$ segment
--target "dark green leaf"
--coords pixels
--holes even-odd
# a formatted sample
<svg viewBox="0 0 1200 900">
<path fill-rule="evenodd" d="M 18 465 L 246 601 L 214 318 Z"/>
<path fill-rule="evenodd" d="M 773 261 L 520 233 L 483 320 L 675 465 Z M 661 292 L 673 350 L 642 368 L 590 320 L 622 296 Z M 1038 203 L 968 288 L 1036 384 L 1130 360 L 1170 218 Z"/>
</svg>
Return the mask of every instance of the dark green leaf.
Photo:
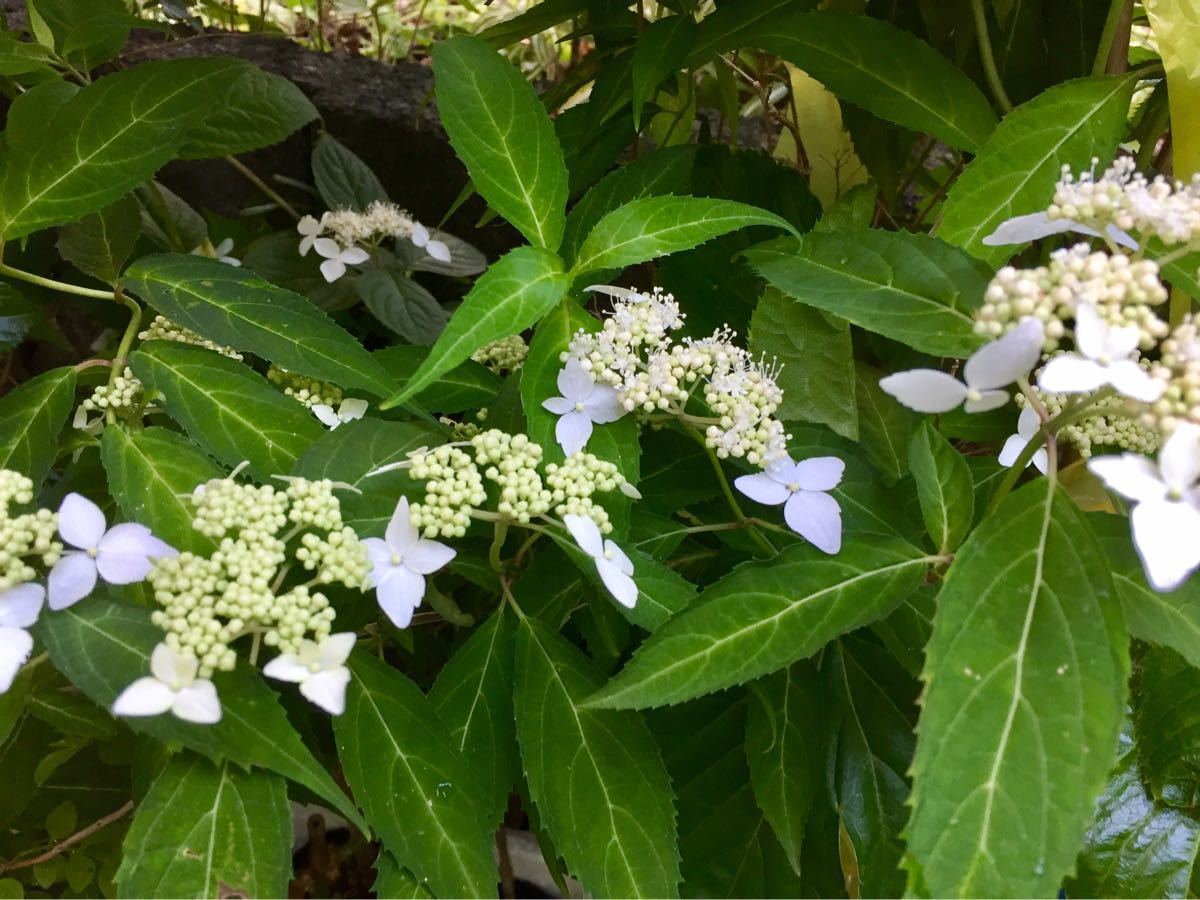
<svg viewBox="0 0 1200 900">
<path fill-rule="evenodd" d="M 249 367 L 207 349 L 166 341 L 152 341 L 130 356 L 130 364 L 139 379 L 163 395 L 168 413 L 181 424 L 193 439 L 230 468 L 248 460 L 252 471 L 260 480 L 288 472 L 303 450 L 325 431 L 305 406 L 277 391 Z"/>
<path fill-rule="evenodd" d="M 318 140 L 312 156 L 312 166 L 314 182 L 327 208 L 331 210 L 349 209 L 361 212 L 366 210 L 373 202 L 388 202 L 388 196 L 377 176 L 358 156 L 326 133 Z"/>
<path fill-rule="evenodd" d="M 689 53 L 696 34 L 696 21 L 689 15 L 667 16 L 657 20 L 639 34 L 630 63 L 632 79 L 632 103 L 635 129 L 640 130 L 643 107 L 660 83 L 680 67 Z"/>
<path fill-rule="evenodd" d="M 515 714 L 523 762 L 531 794 L 541 818 L 572 873 L 581 880 L 587 890 L 603 897 L 677 897 L 680 877 L 673 790 L 653 739 L 638 713 L 584 709 L 580 703 L 603 682 L 585 658 L 564 639 L 527 616 L 519 621 L 516 642 Z"/>
<path fill-rule="evenodd" d="M 1122 134 L 1136 77 L 1112 76 L 1076 80 L 1055 86 L 1021 106 L 1008 115 L 947 193 L 937 235 L 998 267 L 1020 249 L 1020 245 L 985 246 L 982 241 L 1003 222 L 1015 216 L 1044 210 L 1050 204 L 1063 164 L 1070 164 L 1076 173 L 1090 169 L 1093 157 L 1110 160 Z"/>
<path fill-rule="evenodd" d="M 513 715 L 513 622 L 505 606 L 501 606 L 450 659 L 440 673 L 428 697 L 439 717 L 449 729 L 452 743 L 483 783 L 487 823 L 498 824 L 507 807 L 509 794 L 519 778 L 520 768 Z"/>
<path fill-rule="evenodd" d="M 317 110 L 297 86 L 285 78 L 254 66 L 248 69 L 234 84 L 225 103 L 219 104 L 190 129 L 179 155 L 186 160 L 239 154 L 278 143 L 319 116 Z"/>
<path fill-rule="evenodd" d="M 126 273 L 126 287 L 172 320 L 213 341 L 256 354 L 291 371 L 333 382 L 345 388 L 364 390 L 380 396 L 389 395 L 395 386 L 384 370 L 354 338 L 303 297 L 276 286 L 244 268 L 229 265 L 208 257 L 189 255 L 154 255 L 137 260 Z"/>
<path fill-rule="evenodd" d="M 750 348 L 754 354 L 774 358 L 782 367 L 776 380 L 784 394 L 777 415 L 785 421 L 798 420 L 826 425 L 842 436 L 852 440 L 859 438 L 859 426 L 855 395 L 854 364 L 849 326 L 846 321 L 793 301 L 775 288 L 767 288 L 750 319 Z"/>
<path fill-rule="evenodd" d="M 483 40 L 462 35 L 434 44 L 434 65 L 438 108 L 442 123 L 458 156 L 465 162 L 475 187 L 491 207 L 521 232 L 531 244 L 554 252 L 561 244 L 567 195 L 567 169 L 550 119 L 527 79 Z"/>
<path fill-rule="evenodd" d="M 136 731 L 148 734 L 161 741 L 179 743 L 219 763 L 226 760 L 248 767 L 255 766 L 274 771 L 314 791 L 347 819 L 365 830 L 365 825 L 350 801 L 307 749 L 282 710 L 276 696 L 257 674 L 243 669 L 213 676 L 221 700 L 223 717 L 216 725 L 193 725 L 169 715 L 125 720 Z M 162 630 L 150 623 L 149 609 L 121 605 L 96 594 L 81 603 L 41 619 L 37 629 L 55 666 L 94 702 L 108 709 L 122 689 L 149 672 L 149 658 L 155 646 L 164 639 Z"/>
<path fill-rule="evenodd" d="M 967 357 L 984 342 L 974 331 L 973 311 L 980 305 L 990 276 L 982 266 L 961 250 L 922 234 L 868 230 L 842 233 L 811 233 L 799 241 L 782 239 L 755 247 L 743 254 L 761 276 L 795 300 L 841 317 L 859 326 L 935 356 Z"/>
<path fill-rule="evenodd" d="M 449 314 L 427 290 L 415 281 L 395 272 L 378 269 L 369 269 L 358 276 L 354 284 L 365 305 L 378 320 L 396 334 L 411 344 L 427 347 L 435 342 L 449 319 Z"/>
<path fill-rule="evenodd" d="M 543 0 L 516 16 L 511 17 L 490 26 L 479 33 L 479 38 L 487 41 L 497 48 L 503 48 L 551 28 L 586 10 L 588 4 L 586 0 Z"/>
<path fill-rule="evenodd" d="M 216 766 L 199 755 L 187 754 L 172 758 L 155 778 L 146 796 L 141 800 L 124 841 L 121 867 L 115 876 L 123 896 L 215 897 L 236 894 L 247 897 L 278 897 L 286 895 L 291 873 L 292 815 L 283 778 L 272 774 L 246 772 L 228 761 Z"/>
<path fill-rule="evenodd" d="M 492 858 L 492 839 L 478 783 L 427 699 L 414 684 L 396 670 L 362 652 L 351 658 L 352 679 L 348 688 L 346 713 L 334 720 L 338 749 L 348 783 L 389 853 L 437 896 L 480 897 L 493 895 L 498 877 Z"/>
<path fill-rule="evenodd" d="M 473 286 L 434 345 L 425 361 L 398 393 L 383 405 L 387 409 L 415 396 L 442 375 L 466 361 L 476 349 L 492 341 L 518 333 L 534 324 L 553 308 L 566 291 L 568 278 L 562 271 L 561 262 L 554 254 L 532 247 L 523 247 L 512 251 L 493 264 Z"/>
<path fill-rule="evenodd" d="M 721 235 L 754 225 L 772 226 L 795 232 L 793 226 L 775 214 L 735 201 L 685 196 L 650 196 L 633 200 L 605 215 L 590 231 L 580 248 L 572 270 L 577 275 L 606 270 L 620 270 L 635 264 L 692 248 Z"/>
<path fill-rule="evenodd" d="M 499 377 L 481 364 L 469 359 L 460 365 L 443 374 L 414 398 L 422 408 L 439 413 L 457 413 L 486 406 L 498 393 L 502 383 Z M 374 356 L 396 383 L 404 384 L 409 380 L 429 354 L 429 347 L 395 346 L 375 351 Z"/>
<path fill-rule="evenodd" d="M 1200 803 L 1200 672 L 1174 651 L 1164 648 L 1149 648 L 1138 660 L 1138 689 L 1134 698 L 1134 730 L 1139 768 L 1153 797 L 1169 806 L 1194 811 Z"/>
<path fill-rule="evenodd" d="M 623 670 L 587 703 L 591 708 L 644 708 L 676 703 L 754 679 L 812 655 L 828 641 L 885 615 L 918 586 L 932 560 L 903 541 L 881 535 L 847 539 L 836 556 L 828 556 L 807 544 L 792 545 L 771 560 L 744 564 L 703 592 L 697 604 L 672 618 L 644 643 Z"/>
<path fill-rule="evenodd" d="M 58 109 L 26 129 L 17 142 L 10 134 L 0 182 L 0 234 L 10 240 L 54 224 L 73 221 L 110 204 L 147 178 L 174 156 L 199 114 L 223 96 L 231 83 L 245 71 L 245 62 L 229 59 L 195 59 L 150 62 L 105 76 L 82 89 Z"/>
<path fill-rule="evenodd" d="M 1128 661 L 1127 638 L 1103 555 L 1081 512 L 1051 479 L 1039 479 L 1009 496 L 959 550 L 939 596 L 933 636 L 928 647 L 917 752 L 913 768 L 912 817 L 906 830 L 912 862 L 933 895 L 1049 895 L 1072 867 L 1095 802 L 1107 780 L 1124 712 Z"/>
<path fill-rule="evenodd" d="M 57 248 L 61 256 L 80 270 L 108 284 L 115 284 L 139 237 L 141 228 L 141 212 L 139 203 L 132 193 L 106 207 L 60 229 Z"/>
<path fill-rule="evenodd" d="M 72 409 L 76 379 L 73 367 L 63 367 L 46 372 L 22 384 L 0 399 L 0 468 L 14 470 L 29 477 L 37 488 L 53 465 L 59 434 Z"/>
<path fill-rule="evenodd" d="M 922 514 L 930 537 L 940 553 L 948 553 L 956 549 L 971 528 L 974 515 L 974 486 L 969 468 L 963 456 L 956 451 L 945 438 L 927 422 L 921 425 L 913 435 L 908 450 L 909 465 L 916 483 Z"/>
<path fill-rule="evenodd" d="M 888 484 L 893 483 L 905 475 L 909 468 L 908 447 L 913 434 L 920 421 L 920 417 L 882 390 L 878 383 L 882 374 L 861 361 L 855 361 L 856 395 L 862 449 Z"/>
<path fill-rule="evenodd" d="M 32 302 L 14 286 L 0 281 L 0 353 L 7 353 L 16 348 L 25 338 L 37 319 L 37 310 Z"/>
</svg>

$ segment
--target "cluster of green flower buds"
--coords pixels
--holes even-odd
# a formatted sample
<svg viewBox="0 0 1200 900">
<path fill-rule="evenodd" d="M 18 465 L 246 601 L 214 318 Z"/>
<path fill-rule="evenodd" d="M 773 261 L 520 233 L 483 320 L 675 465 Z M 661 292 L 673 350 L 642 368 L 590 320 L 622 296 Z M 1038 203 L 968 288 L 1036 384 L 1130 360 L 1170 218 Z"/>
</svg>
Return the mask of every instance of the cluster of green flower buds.
<svg viewBox="0 0 1200 900">
<path fill-rule="evenodd" d="M 27 513 L 15 514 L 12 507 L 33 503 L 33 483 L 28 477 L 9 469 L 0 469 L 0 593 L 34 579 L 38 575 L 27 559 L 34 556 L 49 568 L 59 561 L 63 546 L 55 540 L 57 521 L 55 513 L 47 509 L 38 509 Z"/>
<path fill-rule="evenodd" d="M 528 346 L 520 334 L 506 337 L 489 343 L 478 349 L 472 354 L 471 359 L 485 366 L 498 374 L 513 371 L 520 367 L 528 356 Z"/>
<path fill-rule="evenodd" d="M 272 364 L 267 371 L 267 378 L 287 395 L 310 408 L 315 405 L 337 406 L 343 398 L 343 391 L 338 387 L 311 377 L 291 372 Z"/>
<path fill-rule="evenodd" d="M 243 360 L 243 355 L 233 348 L 213 342 L 202 337 L 193 331 L 177 324 L 163 316 L 157 315 L 146 329 L 140 332 L 138 336 L 141 341 L 156 340 L 168 340 L 201 347 L 212 350 L 222 355 L 238 361 Z"/>
<path fill-rule="evenodd" d="M 122 373 L 114 378 L 110 384 L 104 384 L 96 387 L 91 395 L 81 403 L 81 408 L 89 412 L 103 412 L 111 410 L 118 415 L 127 415 L 142 404 L 144 393 L 144 385 L 133 373 L 129 367 L 125 367 Z"/>
</svg>

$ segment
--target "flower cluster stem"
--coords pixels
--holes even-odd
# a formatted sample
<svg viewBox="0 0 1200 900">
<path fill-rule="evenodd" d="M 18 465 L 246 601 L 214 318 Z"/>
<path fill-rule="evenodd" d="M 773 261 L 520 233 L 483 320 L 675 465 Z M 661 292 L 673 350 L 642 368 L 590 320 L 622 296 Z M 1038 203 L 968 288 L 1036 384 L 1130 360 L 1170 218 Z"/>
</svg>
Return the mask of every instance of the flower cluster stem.
<svg viewBox="0 0 1200 900">
<path fill-rule="evenodd" d="M 276 205 L 295 220 L 299 221 L 301 216 L 283 197 L 248 167 L 234 156 L 228 155 L 224 157 L 225 161 Z"/>
<path fill-rule="evenodd" d="M 773 556 L 777 552 L 775 547 L 753 525 L 743 512 L 714 450 L 706 444 L 702 436 L 693 430 L 688 430 L 701 442 L 709 459 L 724 497 L 738 523 L 745 527 L 749 527 L 749 533 L 763 551 Z"/>
<path fill-rule="evenodd" d="M 58 281 L 31 273 L 0 263 L 0 275 L 15 279 L 54 291 L 101 300 L 121 302 L 112 291 L 97 290 Z"/>
</svg>

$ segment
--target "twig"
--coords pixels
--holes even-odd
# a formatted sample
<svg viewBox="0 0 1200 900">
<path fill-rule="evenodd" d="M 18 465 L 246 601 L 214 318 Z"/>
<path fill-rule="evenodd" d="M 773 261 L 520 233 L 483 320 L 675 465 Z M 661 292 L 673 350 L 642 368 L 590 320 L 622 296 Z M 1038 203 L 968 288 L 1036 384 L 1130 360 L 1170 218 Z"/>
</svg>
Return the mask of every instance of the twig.
<svg viewBox="0 0 1200 900">
<path fill-rule="evenodd" d="M 997 69 L 989 37 L 986 16 L 981 0 L 971 0 L 975 21 L 978 42 L 985 75 L 987 81 L 994 97 L 1004 113 L 1012 112 L 1013 105 L 1007 95 Z"/>
<path fill-rule="evenodd" d="M 87 826 L 83 829 L 68 837 L 47 851 L 33 858 L 0 865 L 0 873 L 31 867 L 50 861 L 77 844 L 85 840 L 109 825 L 121 819 L 133 809 L 134 804 L 131 799 L 118 809 Z"/>
</svg>

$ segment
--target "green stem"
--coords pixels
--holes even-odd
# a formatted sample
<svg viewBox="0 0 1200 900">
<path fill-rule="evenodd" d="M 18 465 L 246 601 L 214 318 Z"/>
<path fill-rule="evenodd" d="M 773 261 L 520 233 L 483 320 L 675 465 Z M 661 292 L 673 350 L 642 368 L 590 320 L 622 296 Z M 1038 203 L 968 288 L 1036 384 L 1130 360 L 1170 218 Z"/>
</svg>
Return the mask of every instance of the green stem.
<svg viewBox="0 0 1200 900">
<path fill-rule="evenodd" d="M 702 436 L 690 429 L 704 447 L 721 489 L 722 493 L 736 520 L 740 523 L 749 523 L 741 507 L 724 472 L 719 459 L 713 449 L 707 445 Z M 777 552 L 775 547 L 755 528 L 751 527 L 749 533 L 758 545 L 766 552 L 773 555 Z"/>
<path fill-rule="evenodd" d="M 130 309 L 130 318 L 119 344 L 115 355 L 111 362 L 109 376 L 107 384 L 110 392 L 120 372 L 124 372 L 133 341 L 137 334 L 140 326 L 142 315 L 142 309 L 136 301 L 124 294 L 118 287 L 114 292 L 114 298 Z M 105 412 L 107 424 L 113 424 L 116 419 L 113 409 L 109 407 Z"/>
<path fill-rule="evenodd" d="M 295 220 L 299 221 L 301 216 L 282 196 L 265 182 L 254 172 L 234 156 L 228 155 L 224 157 L 225 161 L 256 187 L 267 197 Z"/>
<path fill-rule="evenodd" d="M 106 291 L 96 290 L 50 279 L 14 268 L 0 262 L 0 275 L 5 276 L 59 292 L 91 298 L 117 302 L 112 291 Z"/>
<path fill-rule="evenodd" d="M 499 573 L 503 572 L 503 563 L 501 559 L 501 553 L 508 531 L 509 523 L 506 518 L 501 518 L 494 523 L 494 538 L 489 551 L 489 563 L 493 571 Z"/>
<path fill-rule="evenodd" d="M 971 0 L 981 58 L 986 79 L 996 101 L 1003 111 L 1007 113 L 1012 111 L 1013 105 L 1007 95 L 996 67 L 989 36 L 987 22 L 982 0 Z"/>
<path fill-rule="evenodd" d="M 1131 3 L 1131 0 L 1111 0 L 1093 63 L 1091 74 L 1096 77 L 1106 73 L 1117 30 L 1127 5 Z"/>
</svg>

